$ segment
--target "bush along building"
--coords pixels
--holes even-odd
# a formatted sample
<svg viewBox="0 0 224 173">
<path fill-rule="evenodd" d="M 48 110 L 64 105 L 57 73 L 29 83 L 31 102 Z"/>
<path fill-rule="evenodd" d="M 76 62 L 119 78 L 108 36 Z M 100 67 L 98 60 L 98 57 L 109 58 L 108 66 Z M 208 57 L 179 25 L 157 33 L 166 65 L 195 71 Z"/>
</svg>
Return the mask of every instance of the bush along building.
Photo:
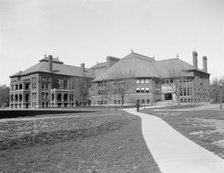
<svg viewBox="0 0 224 173">
<path fill-rule="evenodd" d="M 207 57 L 203 56 L 203 69 L 198 69 L 198 55 L 196 51 L 193 51 L 193 66 L 187 63 L 178 58 L 157 61 L 153 58 L 138 54 L 132 51 L 130 54 L 119 60 L 119 59 L 110 66 L 106 66 L 104 62 L 92 67 L 96 70 L 101 70 L 101 73 L 93 79 L 90 92 L 92 105 L 134 105 L 138 101 L 142 105 L 150 105 L 155 103 L 159 103 L 168 105 L 187 104 L 191 105 L 209 102 L 209 78 L 210 74 L 207 71 Z"/>
<path fill-rule="evenodd" d="M 10 108 L 34 108 L 57 107 L 72 107 L 80 105 L 90 105 L 89 95 L 88 91 L 89 89 L 90 83 L 94 76 L 93 70 L 85 68 L 85 64 L 81 64 L 81 67 L 66 65 L 61 61 L 57 58 L 53 58 L 50 54 L 47 58 L 46 54 L 45 57 L 39 61 L 39 63 L 23 71 L 20 71 L 14 75 L 10 76 L 11 80 L 10 85 L 11 85 L 10 94 Z"/>
</svg>

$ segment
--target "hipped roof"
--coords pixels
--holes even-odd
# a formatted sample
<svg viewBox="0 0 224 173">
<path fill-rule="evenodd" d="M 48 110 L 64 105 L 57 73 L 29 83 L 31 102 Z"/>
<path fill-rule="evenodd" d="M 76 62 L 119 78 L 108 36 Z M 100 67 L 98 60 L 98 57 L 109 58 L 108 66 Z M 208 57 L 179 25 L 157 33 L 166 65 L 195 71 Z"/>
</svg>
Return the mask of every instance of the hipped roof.
<svg viewBox="0 0 224 173">
<path fill-rule="evenodd" d="M 85 72 L 82 72 L 82 71 L 81 67 L 74 66 L 62 64 L 64 63 L 58 60 L 55 63 L 54 58 L 52 65 L 53 69 L 52 73 L 49 69 L 49 66 L 48 59 L 44 59 L 42 62 L 43 58 L 40 62 L 29 68 L 23 71 L 20 71 L 15 74 L 9 77 L 12 77 L 23 76 L 27 75 L 40 72 L 46 73 L 50 73 L 60 75 L 73 76 L 84 77 L 88 77 L 93 78 L 94 76 L 93 70 L 85 68 Z"/>
<path fill-rule="evenodd" d="M 126 56 L 103 73 L 95 78 L 93 81 L 97 82 L 98 81 L 110 80 L 117 79 L 121 79 L 125 77 L 134 78 L 167 78 L 171 77 L 171 72 L 172 73 L 175 73 L 176 76 L 172 76 L 173 77 L 178 77 L 179 75 L 184 76 L 193 76 L 193 73 L 189 71 L 195 70 L 192 65 L 189 64 L 185 62 L 178 58 L 157 61 L 153 58 L 148 57 L 143 55 L 133 52 Z M 205 73 L 201 70 L 198 69 L 198 71 Z"/>
</svg>

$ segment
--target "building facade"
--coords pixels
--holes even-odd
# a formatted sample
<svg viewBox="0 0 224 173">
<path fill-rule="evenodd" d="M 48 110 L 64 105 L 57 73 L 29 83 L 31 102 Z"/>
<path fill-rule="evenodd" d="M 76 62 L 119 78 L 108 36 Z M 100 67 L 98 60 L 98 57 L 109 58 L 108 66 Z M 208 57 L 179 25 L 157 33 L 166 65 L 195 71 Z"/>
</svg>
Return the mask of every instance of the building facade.
<svg viewBox="0 0 224 173">
<path fill-rule="evenodd" d="M 11 85 L 10 94 L 10 108 L 35 108 L 58 107 L 73 107 L 79 105 L 85 105 L 90 104 L 88 100 L 88 89 L 89 83 L 93 78 L 93 70 L 85 68 L 85 64 L 81 64 L 81 67 L 66 65 L 61 61 L 49 55 L 40 60 L 39 63 L 23 71 L 21 71 L 11 76 L 10 75 L 11 80 L 10 85 Z"/>
<path fill-rule="evenodd" d="M 139 102 L 143 105 L 149 105 L 157 103 L 160 103 L 168 105 L 183 104 L 201 104 L 209 102 L 209 77 L 210 75 L 207 71 L 207 57 L 203 56 L 203 69 L 198 69 L 198 57 L 197 52 L 193 51 L 193 66 L 177 58 L 159 61 L 157 61 L 153 58 L 148 57 L 133 52 L 117 62 L 94 79 L 92 85 L 94 89 L 92 93 L 91 101 L 92 105 L 133 105 Z"/>
<path fill-rule="evenodd" d="M 193 65 L 187 63 L 178 58 L 163 60 L 158 60 L 133 52 L 121 59 L 110 56 L 106 57 L 106 62 L 98 63 L 91 68 L 87 69 L 83 63 L 80 67 L 66 65 L 57 58 L 54 58 L 50 55 L 46 56 L 33 66 L 23 71 L 21 71 L 11 76 L 10 105 L 11 108 L 33 108 L 66 107 L 84 106 L 88 105 L 97 106 L 101 105 L 105 106 L 110 105 L 135 105 L 137 101 L 142 105 L 160 104 L 160 103 L 169 105 L 182 104 L 202 104 L 210 101 L 209 92 L 209 78 L 210 74 L 207 71 L 207 57 L 203 56 L 203 69 L 198 69 L 198 54 L 194 50 L 193 55 Z"/>
</svg>

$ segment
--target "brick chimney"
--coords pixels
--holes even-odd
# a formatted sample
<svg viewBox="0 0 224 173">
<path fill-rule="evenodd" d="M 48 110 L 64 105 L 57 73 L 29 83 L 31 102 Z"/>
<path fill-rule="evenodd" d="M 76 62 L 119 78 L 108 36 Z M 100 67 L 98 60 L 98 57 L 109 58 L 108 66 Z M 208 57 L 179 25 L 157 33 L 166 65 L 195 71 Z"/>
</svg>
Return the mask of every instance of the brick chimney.
<svg viewBox="0 0 224 173">
<path fill-rule="evenodd" d="M 192 55 L 193 53 L 193 65 L 194 69 L 198 69 L 198 61 L 197 57 L 198 55 L 196 51 L 193 51 Z"/>
<path fill-rule="evenodd" d="M 203 71 L 207 73 L 207 57 L 205 56 L 203 56 Z"/>
<path fill-rule="evenodd" d="M 48 59 L 49 68 L 49 71 L 52 72 L 53 70 L 53 57 L 54 56 L 50 55 L 48 57 L 49 61 Z"/>
<path fill-rule="evenodd" d="M 85 72 L 85 63 L 81 63 L 81 71 L 84 72 Z"/>
<path fill-rule="evenodd" d="M 112 66 L 120 60 L 120 59 L 115 57 L 109 56 L 108 55 L 106 60 L 107 62 L 107 68 L 111 67 Z"/>
</svg>

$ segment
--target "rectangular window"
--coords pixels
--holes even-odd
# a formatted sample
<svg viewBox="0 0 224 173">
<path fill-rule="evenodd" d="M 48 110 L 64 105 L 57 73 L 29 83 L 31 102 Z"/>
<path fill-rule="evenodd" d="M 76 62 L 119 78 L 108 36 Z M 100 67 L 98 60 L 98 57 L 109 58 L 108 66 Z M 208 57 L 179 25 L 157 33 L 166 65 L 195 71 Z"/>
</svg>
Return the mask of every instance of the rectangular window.
<svg viewBox="0 0 224 173">
<path fill-rule="evenodd" d="M 141 88 L 141 93 L 144 93 L 145 89 L 143 88 Z"/>
<path fill-rule="evenodd" d="M 46 93 L 42 92 L 42 99 L 45 99 L 45 94 Z"/>
<path fill-rule="evenodd" d="M 144 79 L 141 79 L 141 83 L 144 83 Z"/>
<path fill-rule="evenodd" d="M 140 93 L 140 88 L 136 88 L 136 93 Z"/>
<path fill-rule="evenodd" d="M 47 92 L 46 95 L 46 99 L 49 99 L 49 96 Z"/>
<path fill-rule="evenodd" d="M 149 79 L 145 79 L 145 83 L 149 83 Z"/>
<path fill-rule="evenodd" d="M 32 83 L 32 89 L 36 89 L 36 83 Z"/>
<path fill-rule="evenodd" d="M 19 87 L 20 91 L 22 88 L 22 84 L 20 84 Z"/>
<path fill-rule="evenodd" d="M 184 96 L 186 96 L 187 92 L 186 94 L 186 89 L 184 87 L 183 91 L 184 89 Z"/>
<path fill-rule="evenodd" d="M 149 93 L 149 88 L 146 88 L 145 91 L 147 93 Z"/>
<path fill-rule="evenodd" d="M 138 79 L 137 78 L 136 83 L 139 83 L 141 81 Z"/>
</svg>

